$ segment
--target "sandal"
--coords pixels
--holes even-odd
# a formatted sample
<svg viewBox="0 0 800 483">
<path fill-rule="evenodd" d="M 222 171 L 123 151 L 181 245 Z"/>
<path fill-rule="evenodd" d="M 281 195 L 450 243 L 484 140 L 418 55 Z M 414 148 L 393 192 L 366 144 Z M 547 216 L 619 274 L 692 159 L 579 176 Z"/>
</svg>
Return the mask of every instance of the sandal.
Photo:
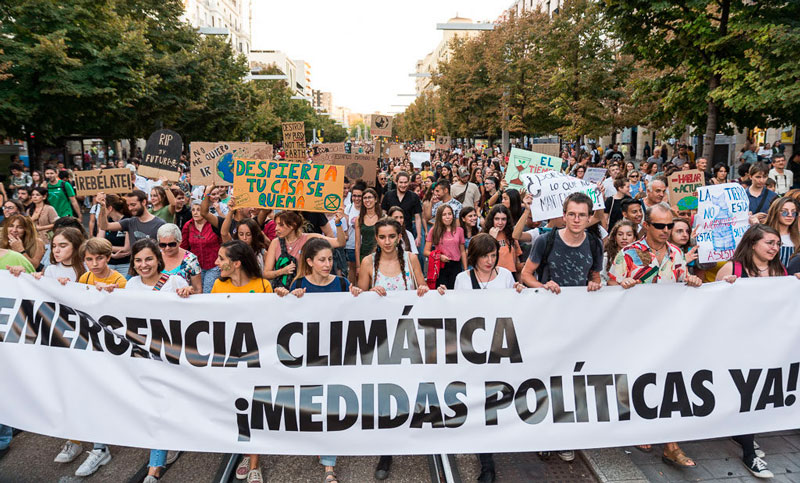
<svg viewBox="0 0 800 483">
<path fill-rule="evenodd" d="M 684 452 L 677 446 L 674 450 L 669 450 L 665 448 L 664 453 L 662 457 L 662 461 L 667 464 L 681 468 L 696 468 L 696 463 L 686 456 Z"/>
<path fill-rule="evenodd" d="M 635 448 L 644 453 L 651 453 L 653 449 L 652 445 L 646 444 L 644 445 L 639 445 L 635 446 Z"/>
<path fill-rule="evenodd" d="M 324 483 L 339 483 L 339 481 L 334 471 L 326 471 L 325 476 Z"/>
</svg>

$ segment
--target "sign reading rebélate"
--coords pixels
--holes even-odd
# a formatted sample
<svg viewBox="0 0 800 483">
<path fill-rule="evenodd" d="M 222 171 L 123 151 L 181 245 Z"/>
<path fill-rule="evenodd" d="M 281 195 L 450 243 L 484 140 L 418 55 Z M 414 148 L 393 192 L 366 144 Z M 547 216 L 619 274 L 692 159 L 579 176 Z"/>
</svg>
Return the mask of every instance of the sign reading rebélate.
<svg viewBox="0 0 800 483">
<path fill-rule="evenodd" d="M 103 192 L 107 194 L 123 194 L 130 193 L 133 189 L 133 185 L 131 181 L 131 170 L 124 168 L 116 168 L 112 169 L 83 171 L 74 171 L 76 196 L 93 196 L 99 192 Z"/>
</svg>

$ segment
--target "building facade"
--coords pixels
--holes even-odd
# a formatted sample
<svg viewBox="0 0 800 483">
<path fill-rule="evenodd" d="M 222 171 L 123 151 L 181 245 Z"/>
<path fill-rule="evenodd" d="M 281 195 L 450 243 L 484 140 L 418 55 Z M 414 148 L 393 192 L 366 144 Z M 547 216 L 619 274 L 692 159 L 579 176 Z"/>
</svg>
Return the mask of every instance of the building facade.
<svg viewBox="0 0 800 483">
<path fill-rule="evenodd" d="M 205 33 L 217 35 L 227 35 L 234 51 L 249 56 L 251 48 L 251 0 L 183 0 L 184 8 L 184 14 L 181 19 Z"/>
<path fill-rule="evenodd" d="M 481 34 L 480 30 L 467 30 L 449 29 L 443 31 L 442 39 L 433 51 L 429 53 L 422 59 L 418 60 L 415 69 L 415 89 L 418 96 L 424 92 L 433 91 L 436 87 L 432 82 L 432 75 L 437 69 L 439 64 L 448 61 L 452 53 L 449 43 L 457 37 L 464 38 L 471 38 Z M 447 24 L 463 24 L 467 25 L 476 23 L 470 19 L 457 16 L 448 20 Z"/>
<path fill-rule="evenodd" d="M 295 95 L 303 95 L 303 85 L 299 81 L 298 69 L 295 61 L 288 57 L 284 52 L 276 50 L 252 50 L 249 57 L 250 71 L 254 74 L 261 74 L 265 73 L 268 67 L 272 65 L 278 68 L 287 77 L 285 81 L 288 87 L 292 90 Z"/>
</svg>

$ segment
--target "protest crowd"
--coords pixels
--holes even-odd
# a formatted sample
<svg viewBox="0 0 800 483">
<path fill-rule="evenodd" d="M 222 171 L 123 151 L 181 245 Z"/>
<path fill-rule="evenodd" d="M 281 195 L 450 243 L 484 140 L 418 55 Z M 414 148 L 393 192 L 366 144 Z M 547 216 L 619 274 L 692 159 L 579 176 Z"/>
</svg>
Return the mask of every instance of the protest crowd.
<svg viewBox="0 0 800 483">
<path fill-rule="evenodd" d="M 455 144 L 431 150 L 420 144 L 406 144 L 400 156 L 376 155 L 377 169 L 374 179 L 344 179 L 341 206 L 325 211 L 256 208 L 240 199 L 232 185 L 193 184 L 189 151 L 182 153 L 176 180 L 149 178 L 139 173 L 140 152 L 123 159 L 102 159 L 102 168 L 129 170 L 131 191 L 114 194 L 101 191 L 78 197 L 74 179 L 76 174 L 61 163 L 34 172 L 15 162 L 0 193 L 2 212 L 0 231 L 0 267 L 15 275 L 57 279 L 61 284 L 88 284 L 102 291 L 139 290 L 174 292 L 185 299 L 208 293 L 273 293 L 278 296 L 302 298 L 306 293 L 349 292 L 355 297 L 368 290 L 384 297 L 389 291 L 411 290 L 421 297 L 433 290 L 444 296 L 452 290 L 512 289 L 518 292 L 540 288 L 558 295 L 564 287 L 583 287 L 592 292 L 616 285 L 630 291 L 640 284 L 682 283 L 694 288 L 712 282 L 734 283 L 741 277 L 800 277 L 800 175 L 800 153 L 787 160 L 780 148 L 742 157 L 735 169 L 725 164 L 713 165 L 681 145 L 668 157 L 668 146 L 658 146 L 641 161 L 629 159 L 616 146 L 566 145 L 556 166 L 529 173 L 568 176 L 580 188 L 558 193 L 556 211 L 543 209 L 529 177 L 518 178 L 517 160 L 495 148 Z M 746 230 L 736 235 L 718 230 L 707 236 L 703 232 L 697 187 L 717 187 L 738 187 L 746 192 Z M 756 478 L 773 477 L 753 434 L 733 438 L 742 448 L 742 462 Z M 643 440 L 637 448 L 642 452 L 663 451 L 663 462 L 687 470 L 698 464 L 675 441 L 657 448 Z M 113 458 L 106 444 L 95 442 L 75 475 L 89 476 Z M 156 482 L 178 451 L 152 449 L 146 483 Z M 258 454 L 245 455 L 236 470 L 236 478 L 254 483 L 263 481 Z M 686 184 L 680 173 L 700 173 L 692 178 L 694 203 L 681 204 L 671 198 L 677 183 Z M 70 439 L 54 457 L 54 464 L 69 463 L 79 457 L 87 445 Z M 336 482 L 336 456 L 319 456 L 323 481 Z M 492 454 L 480 454 L 481 481 L 495 481 L 495 468 Z M 379 458 L 374 477 L 385 480 L 391 472 L 392 456 Z M 13 429 L 0 424 L 0 455 L 9 452 Z M 575 451 L 558 451 L 556 456 L 568 462 L 575 458 Z M 277 146 L 271 160 L 285 160 L 286 153 Z M 307 150 L 305 164 L 316 162 L 315 152 Z M 706 252 L 700 249 L 704 239 L 714 245 Z M 714 260 L 700 254 L 726 252 Z M 709 191 L 715 205 L 721 205 L 716 191 Z M 367 154 L 373 150 L 371 143 L 361 148 Z"/>
</svg>

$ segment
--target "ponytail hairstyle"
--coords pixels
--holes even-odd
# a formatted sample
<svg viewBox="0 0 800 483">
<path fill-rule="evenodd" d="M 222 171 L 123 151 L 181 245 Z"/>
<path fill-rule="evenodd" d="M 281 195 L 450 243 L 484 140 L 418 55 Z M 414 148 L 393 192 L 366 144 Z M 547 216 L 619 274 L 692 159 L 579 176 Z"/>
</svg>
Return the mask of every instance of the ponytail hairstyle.
<svg viewBox="0 0 800 483">
<path fill-rule="evenodd" d="M 404 288 L 408 290 L 408 283 L 405 268 L 405 252 L 401 235 L 405 230 L 394 218 L 384 217 L 375 224 L 375 231 L 376 241 L 380 229 L 384 227 L 392 227 L 398 236 L 398 243 L 395 251 L 398 261 L 404 284 Z M 373 259 L 373 285 L 377 277 L 377 272 L 379 267 L 382 250 L 379 243 L 376 243 Z"/>
<path fill-rule="evenodd" d="M 411 244 L 409 239 L 408 234 L 403 226 L 401 232 L 401 237 L 404 244 L 404 249 L 410 251 L 411 249 Z M 405 212 L 398 206 L 393 206 L 388 210 L 387 215 L 391 219 L 393 214 L 399 211 L 402 212 L 405 218 Z"/>
<path fill-rule="evenodd" d="M 307 262 L 308 259 L 312 259 L 317 256 L 318 253 L 326 249 L 332 251 L 332 247 L 328 241 L 322 237 L 316 237 L 307 241 L 304 245 L 301 251 L 297 266 L 297 272 L 294 281 L 307 276 L 312 273 L 312 268 Z"/>
</svg>

